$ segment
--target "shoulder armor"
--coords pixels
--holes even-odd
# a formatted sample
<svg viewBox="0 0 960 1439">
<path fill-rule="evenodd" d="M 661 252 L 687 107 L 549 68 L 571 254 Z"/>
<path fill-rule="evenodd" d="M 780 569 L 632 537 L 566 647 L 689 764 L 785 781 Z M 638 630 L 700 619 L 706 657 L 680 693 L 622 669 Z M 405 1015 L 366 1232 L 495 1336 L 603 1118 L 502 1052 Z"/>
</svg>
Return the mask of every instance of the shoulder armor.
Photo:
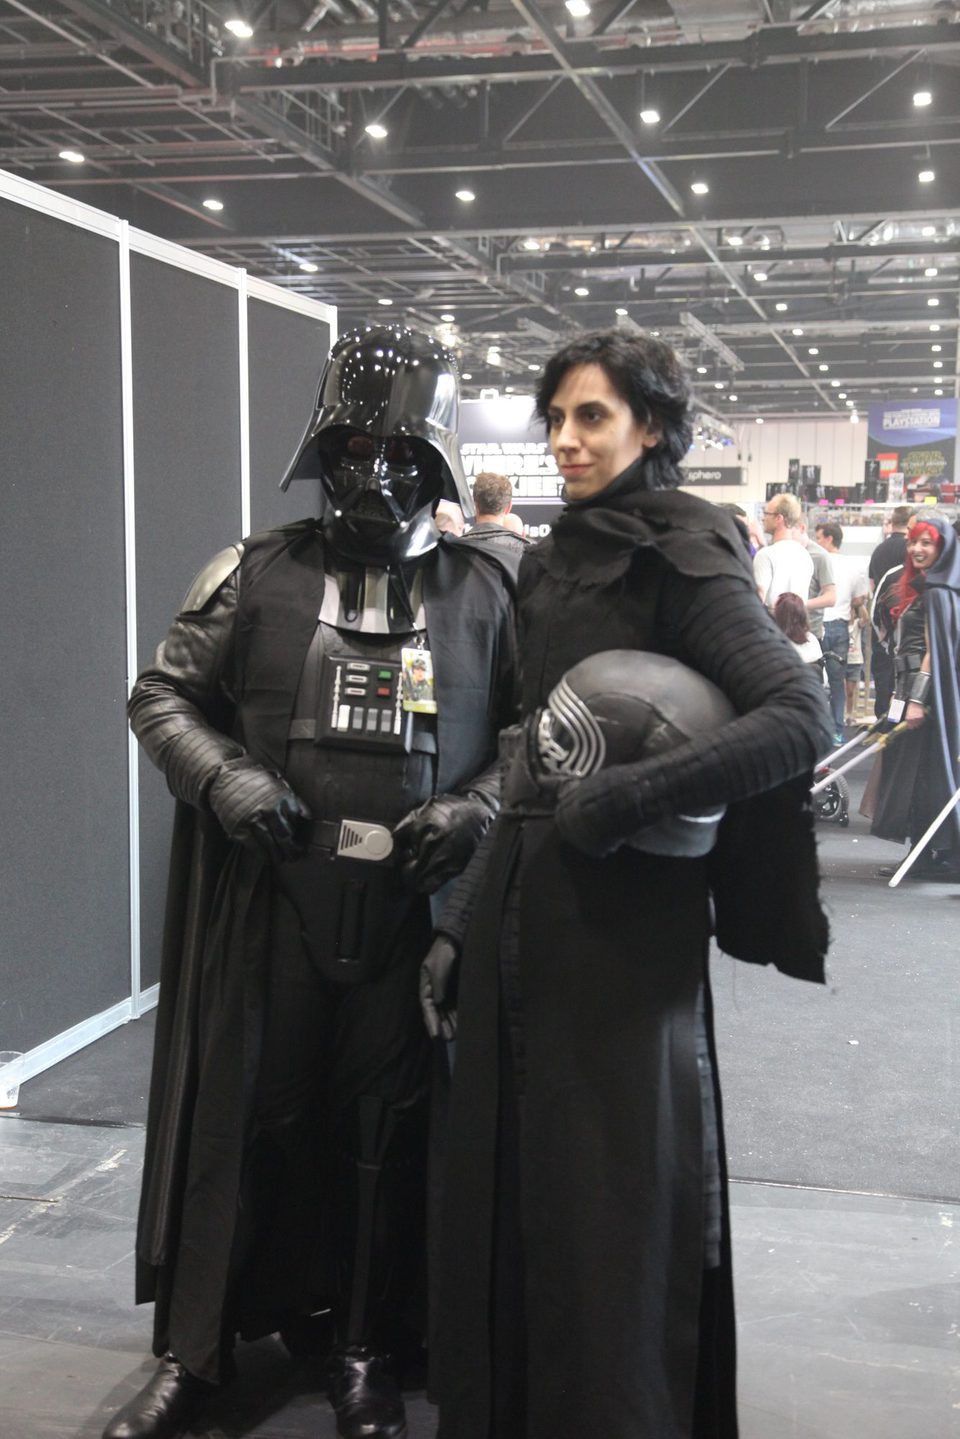
<svg viewBox="0 0 960 1439">
<path fill-rule="evenodd" d="M 202 610 L 215 592 L 236 569 L 239 565 L 245 548 L 241 542 L 229 546 L 221 551 L 205 564 L 193 581 L 181 606 L 181 613 L 196 613 Z"/>
</svg>

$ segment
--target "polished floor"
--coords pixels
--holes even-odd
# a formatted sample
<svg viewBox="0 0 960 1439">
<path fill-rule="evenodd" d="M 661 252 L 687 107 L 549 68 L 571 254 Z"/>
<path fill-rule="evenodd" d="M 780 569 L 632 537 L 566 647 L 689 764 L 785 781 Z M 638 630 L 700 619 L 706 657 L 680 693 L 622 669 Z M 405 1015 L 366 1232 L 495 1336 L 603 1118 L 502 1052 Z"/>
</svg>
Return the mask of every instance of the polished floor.
<svg viewBox="0 0 960 1439">
<path fill-rule="evenodd" d="M 731 1170 L 742 1439 L 960 1439 L 960 1147 L 957 1142 L 959 888 L 918 884 L 892 891 L 873 874 L 878 863 L 897 856 L 897 848 L 871 839 L 855 812 L 848 829 L 819 826 L 833 936 L 830 983 L 821 991 L 718 957 L 713 969 Z M 149 1315 L 132 1305 L 132 1249 L 151 1023 L 148 1019 L 119 1031 L 24 1087 L 19 1111 L 0 1118 L 0 1436 L 4 1439 L 96 1439 L 108 1417 L 149 1376 Z M 335 1427 L 314 1373 L 293 1366 L 275 1341 L 241 1350 L 239 1380 L 193 1429 L 195 1436 L 334 1439 Z M 410 1439 L 433 1439 L 435 1413 L 421 1394 L 409 1397 Z"/>
</svg>

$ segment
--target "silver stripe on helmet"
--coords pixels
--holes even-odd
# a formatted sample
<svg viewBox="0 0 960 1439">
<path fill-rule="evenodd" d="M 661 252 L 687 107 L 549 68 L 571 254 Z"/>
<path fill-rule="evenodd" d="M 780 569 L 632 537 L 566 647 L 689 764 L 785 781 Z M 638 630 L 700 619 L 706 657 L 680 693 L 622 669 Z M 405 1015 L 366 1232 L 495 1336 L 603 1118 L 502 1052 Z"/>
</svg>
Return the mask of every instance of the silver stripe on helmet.
<svg viewBox="0 0 960 1439">
<path fill-rule="evenodd" d="M 606 750 L 604 736 L 597 721 L 589 709 L 563 678 L 552 691 L 538 725 L 537 736 L 538 748 L 542 764 L 551 773 L 583 778 L 602 767 Z M 551 723 L 552 717 L 557 719 L 571 737 L 569 750 L 560 744 L 555 735 Z"/>
</svg>

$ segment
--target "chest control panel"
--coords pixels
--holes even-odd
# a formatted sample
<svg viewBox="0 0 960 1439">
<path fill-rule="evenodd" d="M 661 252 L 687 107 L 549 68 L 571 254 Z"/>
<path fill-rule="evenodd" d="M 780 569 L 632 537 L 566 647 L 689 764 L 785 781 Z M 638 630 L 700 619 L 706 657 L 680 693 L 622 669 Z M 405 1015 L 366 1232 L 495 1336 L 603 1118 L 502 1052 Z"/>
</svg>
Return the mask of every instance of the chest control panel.
<svg viewBox="0 0 960 1439">
<path fill-rule="evenodd" d="M 409 751 L 412 733 L 412 715 L 403 709 L 402 667 L 399 662 L 325 655 L 321 680 L 320 710 L 316 730 L 316 743 L 343 744 L 352 748 L 371 748 L 383 751 Z"/>
</svg>

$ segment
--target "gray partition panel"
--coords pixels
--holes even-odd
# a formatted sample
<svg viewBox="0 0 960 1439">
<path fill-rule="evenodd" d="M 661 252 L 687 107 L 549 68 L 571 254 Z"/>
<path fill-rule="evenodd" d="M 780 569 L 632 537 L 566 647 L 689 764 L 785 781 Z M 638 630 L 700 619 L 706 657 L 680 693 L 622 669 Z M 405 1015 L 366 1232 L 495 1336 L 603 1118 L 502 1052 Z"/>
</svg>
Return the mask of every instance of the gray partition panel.
<svg viewBox="0 0 960 1439">
<path fill-rule="evenodd" d="M 123 517 L 118 248 L 115 242 L 15 205 L 0 202 L 3 301 L 0 334 L 0 468 L 4 488 L 0 540 L 0 714 L 4 751 L 0 774 L 2 904 L 0 908 L 0 1048 L 30 1049 L 129 995 L 129 939 Z"/>
<path fill-rule="evenodd" d="M 251 503 L 251 533 L 319 513 L 319 485 L 299 481 L 282 494 L 277 487 L 298 443 L 315 404 L 320 375 L 330 346 L 330 326 L 323 321 L 252 297 L 248 302 L 248 325 Z"/>
<path fill-rule="evenodd" d="M 238 295 L 232 288 L 150 258 L 133 254 L 131 264 L 139 663 L 144 664 L 164 635 L 194 575 L 207 559 L 241 535 L 238 354 Z M 141 759 L 141 976 L 144 989 L 157 980 L 172 807 L 163 779 Z"/>
</svg>

